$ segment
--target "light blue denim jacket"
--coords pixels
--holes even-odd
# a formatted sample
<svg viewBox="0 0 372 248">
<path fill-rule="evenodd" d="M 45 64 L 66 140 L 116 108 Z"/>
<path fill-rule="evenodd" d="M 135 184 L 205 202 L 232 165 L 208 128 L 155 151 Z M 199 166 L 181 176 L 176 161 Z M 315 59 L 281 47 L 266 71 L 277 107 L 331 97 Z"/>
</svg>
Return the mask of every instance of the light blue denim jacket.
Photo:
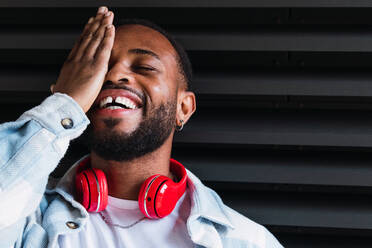
<svg viewBox="0 0 372 248">
<path fill-rule="evenodd" d="M 71 140 L 81 135 L 89 123 L 88 118 L 80 107 L 72 98 L 65 94 L 56 93 L 47 98 L 39 105 L 24 113 L 16 121 L 0 124 L 0 200 L 0 248 L 16 247 L 58 247 L 58 236 L 81 231 L 89 218 L 89 213 L 73 198 L 74 192 L 73 183 L 76 166 L 72 167 L 58 183 L 52 187 L 47 186 L 49 174 L 53 171 L 65 153 Z M 272 234 L 262 226 L 253 222 L 225 205 L 214 191 L 203 185 L 199 179 L 188 170 L 188 189 L 191 200 L 191 209 L 187 224 L 187 230 L 196 247 L 211 247 L 215 248 L 226 247 L 245 247 L 256 248 L 271 247 L 275 248 L 282 247 Z M 73 127 L 65 129 L 60 121 L 67 118 L 73 121 Z"/>
</svg>

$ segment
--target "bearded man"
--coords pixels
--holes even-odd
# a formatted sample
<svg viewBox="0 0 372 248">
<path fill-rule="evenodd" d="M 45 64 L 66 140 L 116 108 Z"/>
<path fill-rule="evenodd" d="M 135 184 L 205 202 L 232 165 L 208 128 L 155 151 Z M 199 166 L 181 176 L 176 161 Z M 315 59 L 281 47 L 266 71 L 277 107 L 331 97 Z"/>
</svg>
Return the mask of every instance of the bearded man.
<svg viewBox="0 0 372 248">
<path fill-rule="evenodd" d="M 62 68 L 57 81 L 51 88 L 53 94 L 47 98 L 38 106 L 24 113 L 16 121 L 2 124 L 0 128 L 0 211 L 0 247 L 163 247 L 282 247 L 276 239 L 264 228 L 224 205 L 216 193 L 202 184 L 199 179 L 175 160 L 170 158 L 174 131 L 182 129 L 196 109 L 195 94 L 189 90 L 191 67 L 185 52 L 170 35 L 152 23 L 144 21 L 130 20 L 116 28 L 112 25 L 114 14 L 105 7 L 100 7 L 96 16 L 89 19 L 81 36 L 74 46 Z M 54 187 L 46 187 L 48 178 L 65 154 L 71 140 L 81 135 L 90 123 L 87 133 L 91 152 L 76 162 Z"/>
</svg>

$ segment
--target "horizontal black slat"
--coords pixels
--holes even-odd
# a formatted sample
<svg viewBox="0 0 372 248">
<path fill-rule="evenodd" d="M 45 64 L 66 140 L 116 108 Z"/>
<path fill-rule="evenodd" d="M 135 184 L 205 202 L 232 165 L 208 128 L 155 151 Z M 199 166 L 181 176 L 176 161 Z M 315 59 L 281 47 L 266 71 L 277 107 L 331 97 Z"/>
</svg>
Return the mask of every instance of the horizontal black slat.
<svg viewBox="0 0 372 248">
<path fill-rule="evenodd" d="M 369 8 L 292 8 L 290 16 L 291 23 L 295 23 L 303 25 L 312 24 L 323 24 L 340 25 L 349 24 L 370 25 L 372 21 L 370 17 L 371 9 Z M 334 2 L 339 2 L 338 0 Z"/>
<path fill-rule="evenodd" d="M 128 18 L 143 18 L 148 19 L 158 24 L 167 29 L 173 27 L 183 28 L 188 27 L 198 28 L 205 27 L 215 28 L 217 25 L 219 28 L 226 27 L 233 27 L 231 28 L 250 26 L 257 24 L 260 25 L 264 24 L 269 25 L 275 24 L 288 23 L 289 9 L 283 8 L 208 8 L 208 12 L 203 8 L 173 8 L 169 7 L 157 8 L 155 12 L 152 7 L 109 7 L 115 14 L 115 22 L 121 19 Z M 38 27 L 73 27 L 78 28 L 84 25 L 89 17 L 95 15 L 97 10 L 95 7 L 69 8 L 37 8 L 33 7 L 31 12 L 28 8 L 0 8 L 0 27 L 23 27 L 27 26 Z M 220 17 L 229 13 L 234 13 L 227 18 Z M 193 18 L 189 17 L 191 12 Z"/>
<path fill-rule="evenodd" d="M 248 149 L 194 148 L 190 146 L 183 149 L 175 149 L 174 156 L 179 160 L 190 170 L 200 177 L 203 181 L 211 181 L 221 183 L 278 184 L 316 185 L 327 186 L 360 187 L 372 187 L 372 154 L 368 153 L 320 152 L 310 152 L 290 151 L 270 152 L 268 149 L 260 152 L 253 152 Z M 186 151 L 182 155 L 182 150 Z"/>
<path fill-rule="evenodd" d="M 355 229 L 372 230 L 372 216 L 370 210 L 372 201 L 370 196 L 337 195 L 316 193 L 296 193 L 264 192 L 234 191 L 219 191 L 219 193 L 226 204 L 248 217 L 257 222 L 265 225 L 303 227 L 329 228 L 346 229 Z"/>
<path fill-rule="evenodd" d="M 314 25 L 323 24 L 336 26 L 345 25 L 359 25 L 366 26 L 372 24 L 370 17 L 371 8 L 266 8 L 231 8 L 233 7 L 223 8 L 209 7 L 207 12 L 204 8 L 192 7 L 183 8 L 171 7 L 160 7 L 154 12 L 152 7 L 113 7 L 109 5 L 110 9 L 114 11 L 116 19 L 127 18 L 144 18 L 149 19 L 167 28 L 175 26 L 180 27 L 191 26 L 195 28 L 208 26 L 211 27 L 229 27 L 233 28 L 240 27 L 244 29 L 244 26 L 257 24 L 304 25 Z M 75 26 L 84 24 L 88 16 L 94 15 L 96 11 L 96 7 L 86 7 L 72 8 L 74 7 L 57 8 L 33 7 L 31 12 L 28 8 L 21 7 L 17 8 L 0 8 L 0 25 L 18 25 L 23 26 L 27 25 L 42 26 Z M 229 18 L 219 18 L 222 16 L 229 16 Z M 191 12 L 194 18 L 189 18 Z M 47 17 L 49 22 L 44 22 Z M 64 18 L 67 14 L 69 18 Z"/>
<path fill-rule="evenodd" d="M 325 30 L 320 31 L 314 30 L 303 30 L 299 29 L 278 31 L 278 29 L 265 30 L 263 29 L 255 30 L 249 29 L 243 32 L 220 31 L 216 32 L 208 32 L 208 30 L 200 30 L 196 32 L 173 32 L 174 36 L 189 50 L 220 51 L 218 50 L 229 51 L 316 51 L 337 52 L 341 51 L 346 52 L 372 52 L 372 32 L 364 29 L 358 30 L 353 29 L 348 31 L 344 30 L 339 31 Z M 25 29 L 15 30 L 3 30 L 0 34 L 0 49 L 70 49 L 81 31 L 69 29 L 67 30 L 45 29 L 33 30 Z"/>
<path fill-rule="evenodd" d="M 330 68 L 327 74 L 334 72 L 340 73 L 340 68 L 342 68 L 344 73 L 349 70 L 352 71 L 371 68 L 372 52 L 290 52 L 282 51 L 280 52 L 272 51 L 187 51 L 196 72 L 210 71 L 227 72 L 234 70 L 241 71 L 253 70 L 258 72 L 264 68 L 283 69 L 284 74 L 288 68 L 315 69 L 321 69 Z M 69 50 L 65 49 L 1 49 L 0 64 L 2 68 L 23 65 L 40 65 L 50 67 L 54 66 L 60 67 L 67 57 Z M 312 75 L 317 72 L 311 72 Z"/>
<path fill-rule="evenodd" d="M 360 69 L 372 66 L 371 62 L 372 60 L 372 53 L 366 52 L 289 52 L 289 57 L 290 65 L 305 68 L 321 68 L 323 67 L 332 68 L 330 71 L 338 70 L 339 73 L 345 70 L 343 69 L 356 68 L 360 68 Z"/>
<path fill-rule="evenodd" d="M 19 92 L 17 91 L 26 92 L 49 92 L 51 84 L 55 83 L 58 77 L 59 73 L 58 69 L 53 69 L 51 70 L 47 67 L 36 70 L 31 67 L 28 69 L 15 67 L 1 70 L 0 75 L 0 91 L 13 92 Z"/>
<path fill-rule="evenodd" d="M 338 51 L 349 52 L 366 52 L 371 51 L 372 47 L 370 42 L 372 39 L 372 34 L 364 29 L 360 31 L 355 30 L 351 31 L 343 30 L 339 31 L 325 30 L 308 30 L 304 29 L 290 30 L 285 30 L 281 31 L 277 29 L 267 30 L 264 29 L 254 30 L 249 29 L 243 33 L 242 31 L 236 32 L 216 32 L 200 31 L 191 35 L 184 33 L 175 33 L 175 37 L 183 43 L 188 50 L 215 50 L 270 51 L 321 51 L 334 52 Z"/>
<path fill-rule="evenodd" d="M 372 147 L 372 118 L 367 111 L 280 111 L 276 112 L 262 111 L 253 111 L 225 108 L 221 108 L 209 111 L 205 110 L 197 112 L 190 123 L 186 125 L 182 133 L 176 136 L 175 141 L 183 143 L 226 144 L 278 145 L 328 146 L 345 147 Z"/>
<path fill-rule="evenodd" d="M 239 72 L 227 72 L 223 73 L 219 72 L 212 73 L 204 72 L 195 74 L 194 80 L 192 83 L 193 89 L 197 94 L 206 95 L 237 96 L 253 96 L 257 95 L 268 96 L 312 96 L 335 97 L 372 97 L 372 72 L 364 71 L 353 71 L 353 70 L 341 72 L 333 71 L 315 71 L 317 70 L 304 71 L 288 70 L 290 71 L 266 70 L 247 71 L 245 73 Z M 0 91 L 48 92 L 50 84 L 54 83 L 58 77 L 59 72 L 59 68 L 55 67 L 51 68 L 39 66 L 34 68 L 15 67 L 4 69 L 0 69 Z"/>
<path fill-rule="evenodd" d="M 283 70 L 281 71 L 274 70 L 272 71 L 262 70 L 248 71 L 247 69 L 245 73 L 222 73 L 208 73 L 198 75 L 195 81 L 195 87 L 197 92 L 201 94 L 242 95 L 300 95 L 304 96 L 308 95 L 315 96 L 372 96 L 372 85 L 371 83 L 372 73 L 366 72 L 358 72 L 346 71 L 342 72 L 336 71 L 292 71 L 294 70 L 287 71 Z"/>
<path fill-rule="evenodd" d="M 210 69 L 214 70 L 217 68 L 225 70 L 237 69 L 238 68 L 257 67 L 288 66 L 289 64 L 287 52 L 266 52 L 258 51 L 254 52 L 248 51 L 243 52 L 229 51 L 188 51 L 188 54 L 192 62 L 193 68 L 197 71 Z M 33 66 L 37 66 L 37 65 L 49 68 L 53 66 L 57 69 L 62 66 L 70 51 L 66 49 L 50 49 L 46 50 L 42 49 L 2 49 L 0 52 L 0 64 L 2 68 L 9 68 L 22 65 Z M 337 60 L 341 59 L 338 55 Z"/>
<path fill-rule="evenodd" d="M 195 0 L 187 1 L 175 1 L 167 0 L 155 1 L 143 0 L 139 1 L 131 0 L 126 1 L 112 0 L 109 2 L 100 0 L 86 1 L 82 2 L 82 1 L 69 0 L 63 1 L 48 1 L 36 0 L 31 2 L 24 0 L 4 0 L 0 3 L 0 7 L 95 7 L 101 5 L 107 5 L 114 7 L 372 7 L 371 1 L 365 0 L 347 0 L 329 1 L 315 0 L 311 1 L 301 0 L 283 0 L 279 1 L 273 0 L 251 0 L 247 1 L 241 0 L 234 0 L 226 1 L 222 0 L 208 1 Z"/>
</svg>

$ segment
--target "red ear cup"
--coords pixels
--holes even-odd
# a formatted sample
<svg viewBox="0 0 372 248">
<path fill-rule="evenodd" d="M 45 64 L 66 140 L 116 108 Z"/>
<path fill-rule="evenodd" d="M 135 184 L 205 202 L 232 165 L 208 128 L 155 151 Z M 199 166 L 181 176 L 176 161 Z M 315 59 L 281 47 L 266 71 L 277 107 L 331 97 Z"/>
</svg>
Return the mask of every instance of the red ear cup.
<svg viewBox="0 0 372 248">
<path fill-rule="evenodd" d="M 170 178 L 160 175 L 154 175 L 150 177 L 142 184 L 139 195 L 138 201 L 140 210 L 146 217 L 154 219 L 162 218 L 168 215 L 172 212 L 176 205 L 180 197 L 182 196 L 186 189 L 186 185 L 187 175 L 185 168 L 181 164 L 175 160 L 171 159 L 170 164 L 170 168 L 173 174 L 175 174 L 181 180 L 177 183 L 173 182 Z"/>
<path fill-rule="evenodd" d="M 77 201 L 81 203 L 84 207 L 84 208 L 88 209 L 90 205 L 90 192 L 88 184 L 89 184 L 87 179 L 83 172 L 82 172 L 78 174 L 77 174 L 75 178 L 76 191 Z"/>
<path fill-rule="evenodd" d="M 154 175 L 149 178 L 142 184 L 139 195 L 138 201 L 141 212 L 147 217 L 153 219 L 161 218 L 166 216 L 171 213 L 175 206 L 177 202 L 178 198 L 174 187 L 168 187 L 172 182 L 170 178 L 160 175 Z"/>
<path fill-rule="evenodd" d="M 155 207 L 156 213 L 159 218 L 162 218 L 168 215 L 172 212 L 176 205 L 179 199 L 175 185 L 175 183 L 171 180 L 167 180 L 159 186 L 155 196 Z"/>
<path fill-rule="evenodd" d="M 106 208 L 108 200 L 108 194 L 107 181 L 105 175 L 102 170 L 89 168 L 90 169 L 83 170 L 77 174 L 75 179 L 77 195 L 78 201 L 90 212 L 98 212 L 103 210 Z"/>
</svg>

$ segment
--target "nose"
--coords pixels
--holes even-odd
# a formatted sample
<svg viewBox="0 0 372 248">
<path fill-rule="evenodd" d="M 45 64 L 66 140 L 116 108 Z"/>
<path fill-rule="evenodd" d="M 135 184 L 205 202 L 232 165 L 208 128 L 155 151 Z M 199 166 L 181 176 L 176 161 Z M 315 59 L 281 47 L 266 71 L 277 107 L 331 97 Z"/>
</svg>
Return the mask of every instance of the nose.
<svg viewBox="0 0 372 248">
<path fill-rule="evenodd" d="M 114 83 L 115 84 L 124 84 L 122 83 L 129 84 L 134 84 L 135 82 L 135 78 L 130 69 L 125 67 L 125 66 L 118 64 L 116 64 L 110 68 L 105 77 L 105 82 L 109 81 Z"/>
</svg>

